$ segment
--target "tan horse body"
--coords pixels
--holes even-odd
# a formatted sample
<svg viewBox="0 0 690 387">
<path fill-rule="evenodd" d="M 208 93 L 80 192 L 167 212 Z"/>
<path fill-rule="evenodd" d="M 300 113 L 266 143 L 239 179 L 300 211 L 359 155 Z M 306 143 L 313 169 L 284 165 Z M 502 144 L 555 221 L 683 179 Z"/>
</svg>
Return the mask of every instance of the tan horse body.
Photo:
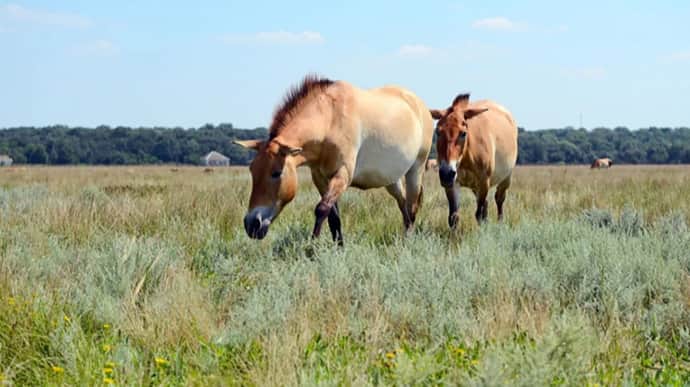
<svg viewBox="0 0 690 387">
<path fill-rule="evenodd" d="M 350 186 L 363 189 L 385 187 L 395 198 L 402 213 L 405 228 L 409 229 L 413 225 L 421 200 L 424 167 L 432 143 L 433 121 L 428 109 L 422 101 L 412 93 L 399 87 L 390 86 L 368 90 L 360 89 L 346 82 L 307 77 L 300 86 L 291 91 L 283 104 L 275 113 L 268 140 L 239 141 L 235 142 L 258 152 L 250 167 L 253 184 L 248 213 L 245 217 L 245 229 L 250 237 L 261 239 L 267 234 L 268 228 L 285 206 L 294 198 L 297 188 L 296 168 L 305 164 L 311 169 L 312 179 L 322 197 L 315 210 L 316 221 L 313 232 L 314 237 L 319 235 L 323 221 L 327 218 L 334 239 L 342 243 L 342 235 L 337 199 Z"/>
<path fill-rule="evenodd" d="M 439 176 L 449 202 L 449 226 L 456 227 L 460 186 L 470 188 L 474 193 L 477 200 L 476 218 L 479 223 L 487 218 L 488 204 L 486 198 L 491 187 L 497 186 L 495 197 L 499 220 L 503 217 L 503 205 L 517 158 L 517 141 L 518 133 L 517 126 L 511 114 L 503 107 L 491 101 L 486 100 L 469 103 L 469 94 L 460 94 L 453 102 L 452 106 L 444 110 L 431 110 L 432 116 L 438 120 L 437 148 L 439 164 Z"/>
<path fill-rule="evenodd" d="M 595 159 L 591 166 L 591 169 L 600 168 L 598 169 L 605 168 L 610 168 L 613 164 L 613 160 L 609 158 L 598 158 L 600 159 Z"/>
</svg>

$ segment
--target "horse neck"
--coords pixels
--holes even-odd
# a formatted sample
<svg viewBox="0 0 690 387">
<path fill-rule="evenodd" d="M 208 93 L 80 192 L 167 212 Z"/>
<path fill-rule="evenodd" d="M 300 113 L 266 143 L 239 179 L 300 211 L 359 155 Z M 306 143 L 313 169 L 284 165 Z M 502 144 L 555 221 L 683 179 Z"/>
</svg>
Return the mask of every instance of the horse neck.
<svg viewBox="0 0 690 387">
<path fill-rule="evenodd" d="M 332 121 L 330 117 L 331 112 L 321 108 L 321 113 L 315 117 L 311 118 L 303 117 L 297 117 L 289 124 L 288 128 L 280 133 L 276 138 L 281 142 L 294 147 L 300 147 L 304 151 L 294 159 L 298 167 L 302 165 L 316 162 L 320 159 L 321 155 L 322 146 L 329 132 L 333 129 Z"/>
<path fill-rule="evenodd" d="M 471 135 L 467 135 L 465 141 L 463 149 L 463 153 L 461 156 L 461 167 L 465 169 L 471 169 L 475 165 L 475 161 L 476 157 L 472 151 L 472 146 L 473 140 Z"/>
</svg>

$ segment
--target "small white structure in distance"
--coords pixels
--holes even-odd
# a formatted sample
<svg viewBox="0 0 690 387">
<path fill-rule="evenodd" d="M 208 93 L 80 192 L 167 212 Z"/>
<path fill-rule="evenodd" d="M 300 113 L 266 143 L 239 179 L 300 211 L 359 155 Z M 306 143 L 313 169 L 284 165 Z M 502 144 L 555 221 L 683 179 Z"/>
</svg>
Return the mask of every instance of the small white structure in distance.
<svg viewBox="0 0 690 387">
<path fill-rule="evenodd" d="M 229 166 L 230 160 L 229 158 L 216 151 L 212 151 L 207 154 L 201 158 L 202 164 L 206 166 Z"/>
<path fill-rule="evenodd" d="M 13 159 L 7 155 L 0 155 L 0 166 L 11 166 L 13 162 Z"/>
</svg>

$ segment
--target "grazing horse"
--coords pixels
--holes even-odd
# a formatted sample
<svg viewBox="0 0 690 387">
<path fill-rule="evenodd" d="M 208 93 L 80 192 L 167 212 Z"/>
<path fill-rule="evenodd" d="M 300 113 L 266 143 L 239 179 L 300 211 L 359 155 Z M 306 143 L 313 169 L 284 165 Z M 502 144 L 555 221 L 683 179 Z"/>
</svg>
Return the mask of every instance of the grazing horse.
<svg viewBox="0 0 690 387">
<path fill-rule="evenodd" d="M 413 226 L 422 198 L 422 183 L 425 164 L 433 141 L 433 120 L 426 105 L 411 92 L 399 87 L 389 86 L 367 90 L 360 89 L 346 82 L 307 76 L 300 85 L 290 90 L 274 115 L 268 140 L 235 141 L 240 145 L 258 151 L 250 166 L 252 187 L 248 211 L 244 218 L 245 229 L 250 238 L 262 239 L 283 208 L 295 197 L 298 183 L 296 168 L 305 164 L 310 168 L 313 181 L 322 197 L 315 209 L 315 223 L 312 236 L 319 237 L 323 222 L 327 218 L 333 239 L 342 245 L 343 238 L 337 200 L 349 186 L 364 189 L 383 187 L 395 198 L 402 214 L 406 232 Z"/>
<path fill-rule="evenodd" d="M 431 170 L 429 169 L 438 170 L 438 163 L 436 159 L 428 159 L 426 165 L 426 170 Z"/>
<path fill-rule="evenodd" d="M 610 168 L 613 164 L 613 160 L 609 158 L 597 158 L 599 159 L 595 159 L 591 166 L 591 169 L 599 168 L 597 169 L 606 168 Z"/>
<path fill-rule="evenodd" d="M 440 164 L 439 171 L 440 182 L 445 189 L 449 205 L 448 223 L 451 228 L 455 227 L 458 220 L 459 186 L 468 187 L 474 192 L 477 202 L 475 217 L 479 224 L 486 219 L 488 206 L 486 198 L 491 187 L 498 186 L 495 195 L 499 221 L 503 216 L 503 205 L 511 180 L 512 171 L 516 163 L 518 150 L 517 145 L 518 130 L 512 115 L 503 107 L 491 101 L 486 100 L 469 103 L 469 94 L 461 94 L 456 97 L 449 108 L 442 110 L 431 110 L 432 117 L 437 120 L 437 156 Z"/>
</svg>

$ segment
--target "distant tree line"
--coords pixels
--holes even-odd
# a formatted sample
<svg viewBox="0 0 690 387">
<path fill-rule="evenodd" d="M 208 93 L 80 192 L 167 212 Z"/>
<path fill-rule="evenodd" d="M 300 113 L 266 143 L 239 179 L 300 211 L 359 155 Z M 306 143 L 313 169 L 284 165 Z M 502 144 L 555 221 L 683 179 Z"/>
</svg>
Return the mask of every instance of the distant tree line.
<svg viewBox="0 0 690 387">
<path fill-rule="evenodd" d="M 170 163 L 187 164 L 199 164 L 201 157 L 213 150 L 217 151 L 229 157 L 232 164 L 247 164 L 253 155 L 248 150 L 230 143 L 235 139 L 265 138 L 267 132 L 263 127 L 251 130 L 236 129 L 230 124 L 212 125 L 208 124 L 196 129 L 170 128 L 138 128 L 102 126 L 95 128 L 56 126 L 38 128 L 26 127 L 0 129 L 0 154 L 7 154 L 14 159 L 15 163 L 64 165 L 71 164 L 89 164 L 112 165 Z"/>
<path fill-rule="evenodd" d="M 630 130 L 624 127 L 618 127 L 612 130 L 605 128 L 598 128 L 591 130 L 567 128 L 563 129 L 553 129 L 534 131 L 519 130 L 519 147 L 518 163 L 524 164 L 591 163 L 595 157 L 610 157 L 618 164 L 667 164 L 690 163 L 690 128 L 649 128 L 634 130 Z"/>
<path fill-rule="evenodd" d="M 235 139 L 267 138 L 266 128 L 248 130 L 234 128 L 231 124 L 207 125 L 198 128 L 138 128 L 101 126 L 96 128 L 53 126 L 39 128 L 27 127 L 0 129 L 0 154 L 7 154 L 20 164 L 92 164 L 111 165 L 168 163 L 189 164 L 199 164 L 202 156 L 213 150 L 220 152 L 229 157 L 232 164 L 246 164 L 252 159 L 253 153 L 230 143 Z M 617 163 L 643 164 L 690 163 L 690 128 L 650 128 L 635 130 L 620 127 L 613 129 L 599 128 L 591 130 L 567 128 L 532 131 L 519 130 L 519 164 L 590 163 L 597 157 L 610 157 Z M 435 157 L 435 146 L 431 155 Z"/>
</svg>

